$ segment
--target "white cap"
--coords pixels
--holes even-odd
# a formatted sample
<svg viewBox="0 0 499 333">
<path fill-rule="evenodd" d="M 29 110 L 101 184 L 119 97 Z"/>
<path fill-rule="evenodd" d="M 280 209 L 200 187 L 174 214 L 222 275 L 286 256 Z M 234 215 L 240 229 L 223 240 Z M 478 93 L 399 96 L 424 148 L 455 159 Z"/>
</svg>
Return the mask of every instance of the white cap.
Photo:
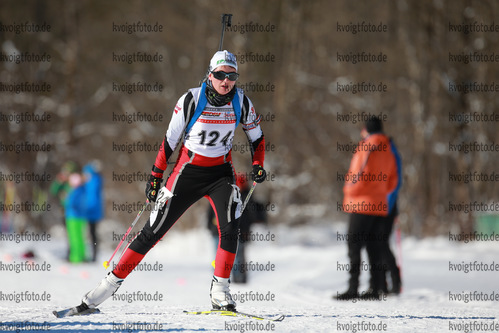
<svg viewBox="0 0 499 333">
<path fill-rule="evenodd" d="M 237 61 L 235 55 L 226 50 L 222 51 L 217 51 L 212 58 L 210 62 L 210 71 L 214 71 L 217 67 L 226 65 L 235 68 L 236 72 L 238 70 L 237 63 Z"/>
</svg>

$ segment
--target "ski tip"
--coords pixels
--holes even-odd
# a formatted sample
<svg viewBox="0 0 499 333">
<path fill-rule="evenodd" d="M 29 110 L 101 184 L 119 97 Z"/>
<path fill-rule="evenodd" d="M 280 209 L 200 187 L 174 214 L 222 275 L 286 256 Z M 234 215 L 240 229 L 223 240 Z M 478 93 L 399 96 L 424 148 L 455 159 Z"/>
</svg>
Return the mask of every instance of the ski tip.
<svg viewBox="0 0 499 333">
<path fill-rule="evenodd" d="M 51 312 L 56 316 L 54 317 L 60 318 L 59 315 L 59 313 L 58 312 L 54 310 L 54 311 Z"/>
<path fill-rule="evenodd" d="M 109 262 L 108 261 L 104 261 L 103 264 L 103 265 L 106 270 L 109 266 Z"/>
</svg>

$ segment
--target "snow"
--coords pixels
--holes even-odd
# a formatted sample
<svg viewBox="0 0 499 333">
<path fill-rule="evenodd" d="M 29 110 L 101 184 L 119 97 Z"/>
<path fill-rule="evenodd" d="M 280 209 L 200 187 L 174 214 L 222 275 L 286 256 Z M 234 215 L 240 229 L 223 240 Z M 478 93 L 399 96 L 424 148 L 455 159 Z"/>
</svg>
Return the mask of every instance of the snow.
<svg viewBox="0 0 499 333">
<path fill-rule="evenodd" d="M 462 332 L 498 330 L 499 324 L 495 307 L 497 301 L 476 300 L 477 295 L 498 296 L 495 265 L 499 250 L 495 242 L 454 242 L 445 237 L 422 239 L 402 238 L 403 294 L 378 301 L 341 302 L 333 300 L 331 296 L 346 289 L 348 274 L 338 265 L 348 263 L 346 243 L 338 240 L 337 234 L 345 234 L 346 224 L 333 223 L 298 227 L 260 227 L 252 229 L 254 234 L 273 235 L 273 240 L 254 241 L 247 246 L 247 259 L 252 262 L 250 268 L 263 267 L 263 271 L 250 270 L 248 284 L 231 284 L 231 290 L 238 299 L 238 309 L 243 312 L 269 316 L 283 314 L 287 317 L 281 322 L 259 321 L 247 318 L 184 314 L 183 310 L 201 311 L 210 309 L 209 292 L 214 254 L 213 242 L 207 231 L 201 228 L 182 232 L 173 230 L 146 256 L 142 270 L 133 272 L 126 280 L 114 299 L 109 299 L 100 306 L 101 313 L 83 317 L 55 318 L 52 311 L 79 304 L 81 297 L 99 283 L 106 273 L 101 263 L 109 258 L 113 250 L 109 245 L 100 255 L 97 263 L 69 264 L 62 259 L 66 250 L 65 239 L 56 237 L 44 242 L 16 241 L 0 241 L 0 331 L 113 332 L 161 331 L 168 332 L 378 332 Z M 11 268 L 26 261 L 20 255 L 30 248 L 36 253 L 35 263 L 41 271 L 16 271 Z M 8 300 L 8 297 L 22 297 L 26 292 L 37 297 L 50 297 L 50 300 Z M 362 289 L 366 288 L 368 275 L 362 272 Z M 491 265 L 492 271 L 483 271 L 484 264 Z M 392 239 L 394 254 L 399 249 Z M 460 271 L 452 271 L 450 267 L 457 267 Z M 472 270 L 465 274 L 464 267 Z M 259 300 L 246 299 L 259 296 Z M 139 300 L 146 296 L 150 300 Z"/>
</svg>

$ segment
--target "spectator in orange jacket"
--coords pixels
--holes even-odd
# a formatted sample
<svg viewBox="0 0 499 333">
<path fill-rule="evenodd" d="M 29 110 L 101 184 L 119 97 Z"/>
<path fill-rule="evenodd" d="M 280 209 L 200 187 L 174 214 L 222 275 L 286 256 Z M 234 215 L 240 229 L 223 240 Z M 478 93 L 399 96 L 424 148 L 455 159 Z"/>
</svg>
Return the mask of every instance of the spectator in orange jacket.
<svg viewBox="0 0 499 333">
<path fill-rule="evenodd" d="M 388 235 L 384 233 L 382 228 L 384 220 L 388 216 L 393 205 L 388 201 L 396 190 L 399 179 L 397 162 L 391 146 L 391 141 L 383 132 L 382 123 L 379 118 L 374 116 L 369 118 L 361 132 L 361 139 L 352 158 L 349 170 L 345 177 L 343 210 L 349 214 L 349 226 L 347 239 L 350 262 L 349 272 L 350 276 L 348 290 L 341 294 L 337 294 L 334 298 L 341 300 L 347 300 L 357 298 L 368 299 L 372 298 L 378 299 L 383 290 L 385 271 L 382 266 L 381 253 L 382 245 Z M 369 270 L 371 274 L 370 288 L 362 294 L 358 294 L 360 271 L 365 268 Z M 361 262 L 361 250 L 365 245 L 369 259 L 369 264 Z"/>
</svg>

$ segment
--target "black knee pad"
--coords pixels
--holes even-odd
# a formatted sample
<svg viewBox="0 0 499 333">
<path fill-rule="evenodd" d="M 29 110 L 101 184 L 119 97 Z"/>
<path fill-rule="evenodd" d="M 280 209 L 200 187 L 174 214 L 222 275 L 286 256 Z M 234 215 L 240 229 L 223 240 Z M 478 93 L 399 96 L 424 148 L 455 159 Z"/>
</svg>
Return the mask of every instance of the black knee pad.
<svg viewBox="0 0 499 333">
<path fill-rule="evenodd" d="M 145 255 L 160 239 L 157 235 L 155 235 L 148 221 L 143 228 L 134 240 L 130 245 L 130 249 L 131 249 L 138 253 Z"/>
<path fill-rule="evenodd" d="M 239 218 L 228 223 L 224 226 L 220 226 L 220 247 L 224 250 L 232 253 L 236 253 L 239 236 Z"/>
</svg>

